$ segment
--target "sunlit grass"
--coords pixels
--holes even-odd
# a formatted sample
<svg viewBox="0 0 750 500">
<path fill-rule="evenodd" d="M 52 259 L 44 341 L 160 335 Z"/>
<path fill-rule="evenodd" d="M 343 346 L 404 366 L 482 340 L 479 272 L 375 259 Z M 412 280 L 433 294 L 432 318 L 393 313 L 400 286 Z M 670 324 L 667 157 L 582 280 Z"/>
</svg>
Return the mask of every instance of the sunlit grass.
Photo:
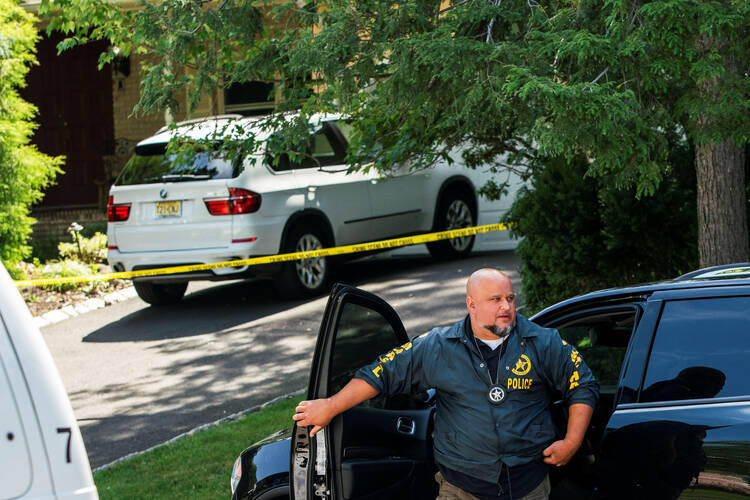
<svg viewBox="0 0 750 500">
<path fill-rule="evenodd" d="M 101 499 L 170 499 L 179 498 L 202 499 L 227 499 L 231 496 L 229 479 L 233 463 L 242 451 L 250 445 L 279 430 L 291 426 L 291 416 L 297 403 L 304 398 L 300 395 L 272 404 L 258 412 L 246 416 L 237 421 L 226 423 L 188 436 L 172 443 L 135 457 L 94 474 L 94 479 Z"/>
</svg>

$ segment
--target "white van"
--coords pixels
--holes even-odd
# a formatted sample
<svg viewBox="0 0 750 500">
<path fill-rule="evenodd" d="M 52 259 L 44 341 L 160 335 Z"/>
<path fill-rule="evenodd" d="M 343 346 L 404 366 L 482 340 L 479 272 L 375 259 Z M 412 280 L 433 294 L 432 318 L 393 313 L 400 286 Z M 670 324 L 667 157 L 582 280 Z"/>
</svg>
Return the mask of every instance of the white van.
<svg viewBox="0 0 750 500">
<path fill-rule="evenodd" d="M 4 267 L 0 265 L 0 399 L 0 499 L 30 498 L 39 499 L 73 499 L 79 500 L 99 499 L 82 437 L 65 390 L 50 353 L 24 302 Z"/>
</svg>

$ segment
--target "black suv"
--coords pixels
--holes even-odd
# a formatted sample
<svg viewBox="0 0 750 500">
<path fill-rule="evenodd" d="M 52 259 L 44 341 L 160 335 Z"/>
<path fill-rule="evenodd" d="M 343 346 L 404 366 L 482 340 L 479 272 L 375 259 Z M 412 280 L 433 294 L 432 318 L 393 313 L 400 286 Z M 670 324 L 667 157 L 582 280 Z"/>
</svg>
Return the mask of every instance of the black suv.
<svg viewBox="0 0 750 500">
<path fill-rule="evenodd" d="M 750 498 L 750 263 L 699 270 L 670 281 L 593 292 L 558 303 L 530 318 L 540 325 L 557 328 L 564 339 L 576 346 L 599 381 L 601 396 L 583 445 L 569 465 L 551 471 L 552 499 L 671 499 L 682 498 L 727 499 Z M 431 429 L 433 406 L 430 393 L 412 397 L 376 398 L 339 415 L 310 441 L 306 429 L 295 427 L 247 448 L 238 459 L 232 474 L 233 499 L 402 499 L 435 498 Z M 327 397 L 342 387 L 359 367 L 408 340 L 400 319 L 389 305 L 371 293 L 338 284 L 329 299 L 316 346 L 307 398 Z M 553 410 L 563 430 L 566 416 L 558 404 Z"/>
</svg>

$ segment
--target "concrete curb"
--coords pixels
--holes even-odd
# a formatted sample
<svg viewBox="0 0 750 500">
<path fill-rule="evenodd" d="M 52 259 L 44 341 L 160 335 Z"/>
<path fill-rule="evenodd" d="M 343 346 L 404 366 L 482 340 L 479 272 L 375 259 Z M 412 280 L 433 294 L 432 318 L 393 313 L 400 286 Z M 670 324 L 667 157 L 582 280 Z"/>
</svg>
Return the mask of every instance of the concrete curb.
<svg viewBox="0 0 750 500">
<path fill-rule="evenodd" d="M 162 443 L 155 445 L 144 450 L 131 453 L 115 460 L 107 464 L 94 468 L 93 472 L 104 470 L 135 457 L 152 451 L 163 446 L 171 444 L 181 439 L 201 431 L 206 430 L 231 421 L 235 421 L 246 415 L 257 412 L 270 405 L 284 399 L 304 393 L 306 389 L 299 389 L 299 390 L 279 396 L 262 404 L 241 411 L 222 418 L 213 422 L 201 425 L 186 432 L 178 435 Z"/>
<path fill-rule="evenodd" d="M 133 286 L 109 293 L 101 298 L 91 298 L 79 304 L 66 306 L 60 309 L 50 311 L 40 316 L 33 317 L 34 324 L 39 328 L 65 320 L 93 310 L 102 308 L 115 303 L 125 301 L 138 295 Z"/>
</svg>

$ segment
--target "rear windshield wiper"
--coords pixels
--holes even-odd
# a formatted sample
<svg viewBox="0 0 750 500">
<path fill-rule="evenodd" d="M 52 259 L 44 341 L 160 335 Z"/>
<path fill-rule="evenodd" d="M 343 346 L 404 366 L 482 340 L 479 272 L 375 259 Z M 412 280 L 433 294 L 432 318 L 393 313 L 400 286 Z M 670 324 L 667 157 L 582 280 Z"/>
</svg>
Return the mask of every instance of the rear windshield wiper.
<svg viewBox="0 0 750 500">
<path fill-rule="evenodd" d="M 202 180 L 211 179 L 212 177 L 211 175 L 203 174 L 168 174 L 161 177 L 162 181 L 169 182 L 178 182 L 198 180 Z"/>
<path fill-rule="evenodd" d="M 140 184 L 155 183 L 161 181 L 161 177 L 152 176 L 154 177 L 149 177 L 141 179 L 139 182 L 130 182 L 130 184 Z"/>
</svg>

